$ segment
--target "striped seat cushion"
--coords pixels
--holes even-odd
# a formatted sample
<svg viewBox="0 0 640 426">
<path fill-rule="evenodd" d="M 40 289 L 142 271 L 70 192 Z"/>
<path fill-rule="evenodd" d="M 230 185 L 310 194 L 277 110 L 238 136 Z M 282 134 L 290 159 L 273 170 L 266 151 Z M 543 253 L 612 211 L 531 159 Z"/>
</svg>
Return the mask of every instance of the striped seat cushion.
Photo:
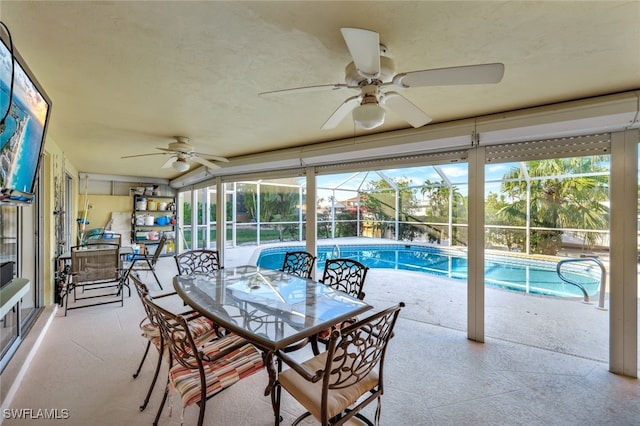
<svg viewBox="0 0 640 426">
<path fill-rule="evenodd" d="M 261 354 L 253 345 L 248 343 L 216 361 L 209 363 L 203 361 L 206 380 L 206 395 L 210 396 L 259 371 L 264 366 Z M 177 363 L 169 372 L 169 378 L 171 387 L 177 390 L 181 397 L 184 408 L 201 400 L 199 371 L 195 369 L 188 369 Z M 242 337 L 232 334 L 206 344 L 200 349 L 206 356 L 213 357 L 226 348 L 244 341 Z"/>
<path fill-rule="evenodd" d="M 224 330 L 220 328 L 216 330 L 216 328 L 213 324 L 212 321 L 204 317 L 198 317 L 188 321 L 190 331 L 197 344 L 201 344 L 217 338 L 219 332 L 224 332 Z M 160 331 L 156 324 L 147 321 L 140 325 L 142 332 L 142 336 L 150 340 L 158 349 L 160 345 Z"/>
</svg>

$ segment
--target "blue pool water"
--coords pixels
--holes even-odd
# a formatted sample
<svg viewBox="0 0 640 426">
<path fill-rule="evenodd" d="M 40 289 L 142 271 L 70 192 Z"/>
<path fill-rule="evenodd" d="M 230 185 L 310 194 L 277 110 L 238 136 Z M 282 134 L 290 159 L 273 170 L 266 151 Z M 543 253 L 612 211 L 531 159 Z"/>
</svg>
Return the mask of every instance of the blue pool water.
<svg viewBox="0 0 640 426">
<path fill-rule="evenodd" d="M 467 261 L 465 253 L 449 249 L 430 247 L 393 244 L 389 245 L 356 245 L 318 246 L 317 270 L 321 271 L 327 258 L 343 257 L 355 259 L 371 268 L 382 268 L 408 270 L 462 280 L 467 280 Z M 583 297 L 580 289 L 564 282 L 558 277 L 555 262 L 516 258 L 508 256 L 485 255 L 485 284 L 489 286 L 530 293 L 561 297 Z M 601 269 L 583 265 L 570 272 L 563 270 L 565 276 L 584 285 L 589 295 L 597 294 Z M 304 250 L 304 246 L 290 247 L 263 248 L 257 261 L 258 266 L 274 269 L 279 269 L 282 265 L 286 251 Z"/>
</svg>

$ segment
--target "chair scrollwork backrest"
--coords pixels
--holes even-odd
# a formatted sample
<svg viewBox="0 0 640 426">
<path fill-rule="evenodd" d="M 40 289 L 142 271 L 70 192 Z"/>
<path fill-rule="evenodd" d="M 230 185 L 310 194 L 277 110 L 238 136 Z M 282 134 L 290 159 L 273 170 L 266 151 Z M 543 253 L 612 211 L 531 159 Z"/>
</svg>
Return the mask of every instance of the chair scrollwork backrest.
<svg viewBox="0 0 640 426">
<path fill-rule="evenodd" d="M 350 259 L 340 259 L 330 259 L 326 260 L 323 275 L 321 282 L 331 287 L 349 294 L 362 300 L 365 295 L 363 288 L 367 272 L 369 268 L 356 260 Z"/>
<path fill-rule="evenodd" d="M 136 272 L 132 272 L 129 276 L 129 278 L 134 284 L 137 293 L 141 301 L 143 301 L 143 307 L 145 311 L 147 318 L 151 323 L 155 324 L 155 319 L 154 317 L 155 313 L 151 311 L 150 307 L 144 302 L 144 298 L 150 294 L 149 288 L 146 284 L 142 282 L 139 276 Z"/>
<path fill-rule="evenodd" d="M 203 369 L 202 361 L 199 357 L 198 348 L 189 328 L 187 321 L 183 316 L 174 314 L 157 305 L 152 300 L 148 294 L 141 299 L 151 321 L 159 327 L 164 342 L 171 355 L 171 359 L 186 368 L 191 370 L 196 369 Z"/>
<path fill-rule="evenodd" d="M 178 270 L 178 274 L 183 275 L 187 275 L 195 273 L 205 273 L 212 272 L 221 268 L 218 251 L 202 249 L 203 250 L 192 250 L 174 256 Z"/>
<path fill-rule="evenodd" d="M 327 350 L 327 365 L 324 372 L 324 382 L 323 391 L 348 387 L 362 380 L 378 366 L 378 377 L 379 385 L 382 386 L 382 372 L 387 345 L 393 335 L 393 331 L 400 309 L 405 306 L 403 302 L 383 311 L 379 312 L 340 330 L 334 330 L 330 338 Z"/>
<path fill-rule="evenodd" d="M 281 269 L 284 272 L 304 278 L 311 278 L 316 257 L 305 251 L 292 251 L 285 254 L 283 265 Z"/>
</svg>

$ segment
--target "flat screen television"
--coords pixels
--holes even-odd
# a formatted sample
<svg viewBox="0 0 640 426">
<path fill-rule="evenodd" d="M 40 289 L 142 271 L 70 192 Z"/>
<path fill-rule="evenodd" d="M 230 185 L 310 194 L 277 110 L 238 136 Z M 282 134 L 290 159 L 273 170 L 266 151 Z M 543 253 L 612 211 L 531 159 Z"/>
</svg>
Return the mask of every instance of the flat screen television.
<svg viewBox="0 0 640 426">
<path fill-rule="evenodd" d="M 9 107 L 9 111 L 4 123 L 0 123 L 0 202 L 20 205 L 32 203 L 34 197 L 33 193 L 43 148 L 48 123 L 51 111 L 51 101 L 35 78 L 14 46 L 12 56 L 9 43 L 0 37 L 0 120 Z M 13 93 L 10 97 L 12 70 L 13 72 Z"/>
</svg>

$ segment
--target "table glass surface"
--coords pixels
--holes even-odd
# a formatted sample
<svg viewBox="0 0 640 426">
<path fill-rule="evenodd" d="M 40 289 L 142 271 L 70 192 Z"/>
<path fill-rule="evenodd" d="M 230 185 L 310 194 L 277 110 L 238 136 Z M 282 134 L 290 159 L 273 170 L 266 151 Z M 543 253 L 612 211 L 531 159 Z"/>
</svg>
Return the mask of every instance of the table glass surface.
<svg viewBox="0 0 640 426">
<path fill-rule="evenodd" d="M 174 286 L 179 295 L 192 307 L 218 324 L 251 340 L 266 349 L 276 350 L 310 336 L 335 324 L 359 314 L 371 308 L 368 304 L 343 292 L 336 290 L 316 281 L 295 276 L 279 271 L 251 266 L 242 266 L 222 269 L 208 274 L 199 274 L 178 276 L 174 277 Z"/>
</svg>

